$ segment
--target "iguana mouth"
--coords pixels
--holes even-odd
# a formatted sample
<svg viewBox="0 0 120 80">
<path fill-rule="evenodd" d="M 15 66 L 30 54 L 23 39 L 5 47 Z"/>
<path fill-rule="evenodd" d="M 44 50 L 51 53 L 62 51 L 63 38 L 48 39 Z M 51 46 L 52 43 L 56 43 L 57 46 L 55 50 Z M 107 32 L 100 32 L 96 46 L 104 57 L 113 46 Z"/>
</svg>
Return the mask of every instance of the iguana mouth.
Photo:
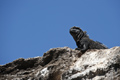
<svg viewBox="0 0 120 80">
<path fill-rule="evenodd" d="M 71 28 L 69 32 L 70 32 L 70 33 L 73 37 L 76 42 L 78 42 L 83 36 L 84 38 L 84 33 L 79 27 L 75 27 L 75 26 Z"/>
<path fill-rule="evenodd" d="M 75 37 L 76 37 L 77 41 L 83 37 L 84 36 L 84 32 L 79 28 L 74 26 L 74 28 L 73 26 L 70 30 L 70 34 Z"/>
</svg>

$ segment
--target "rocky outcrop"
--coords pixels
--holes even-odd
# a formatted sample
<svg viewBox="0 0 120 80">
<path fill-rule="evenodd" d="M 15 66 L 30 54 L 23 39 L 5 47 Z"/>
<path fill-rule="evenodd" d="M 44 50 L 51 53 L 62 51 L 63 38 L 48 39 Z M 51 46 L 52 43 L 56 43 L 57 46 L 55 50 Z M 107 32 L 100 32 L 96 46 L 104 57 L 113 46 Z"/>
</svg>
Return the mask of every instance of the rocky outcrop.
<svg viewBox="0 0 120 80">
<path fill-rule="evenodd" d="M 14 61 L 5 65 L 0 66 L 0 80 L 120 80 L 120 47 L 114 47 L 110 49 L 92 49 L 87 51 L 83 54 L 78 50 L 74 50 L 70 48 L 66 47 L 62 47 L 64 48 L 55 48 L 51 49 L 45 53 L 44 53 L 43 57 L 38 57 L 26 59 L 21 58 Z"/>
</svg>

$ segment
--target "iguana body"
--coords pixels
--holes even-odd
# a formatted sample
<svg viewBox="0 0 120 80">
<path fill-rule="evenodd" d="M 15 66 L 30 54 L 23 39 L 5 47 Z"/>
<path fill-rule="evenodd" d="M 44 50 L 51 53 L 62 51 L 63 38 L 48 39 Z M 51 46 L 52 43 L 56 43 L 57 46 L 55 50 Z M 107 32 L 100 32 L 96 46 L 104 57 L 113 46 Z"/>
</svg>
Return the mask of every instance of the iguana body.
<svg viewBox="0 0 120 80">
<path fill-rule="evenodd" d="M 76 49 L 82 50 L 80 51 L 84 52 L 89 49 L 106 49 L 108 48 L 99 42 L 95 41 L 94 41 L 88 37 L 89 36 L 78 27 L 74 27 L 76 26 L 72 27 L 70 30 L 70 33 L 74 39 L 78 48 Z"/>
</svg>

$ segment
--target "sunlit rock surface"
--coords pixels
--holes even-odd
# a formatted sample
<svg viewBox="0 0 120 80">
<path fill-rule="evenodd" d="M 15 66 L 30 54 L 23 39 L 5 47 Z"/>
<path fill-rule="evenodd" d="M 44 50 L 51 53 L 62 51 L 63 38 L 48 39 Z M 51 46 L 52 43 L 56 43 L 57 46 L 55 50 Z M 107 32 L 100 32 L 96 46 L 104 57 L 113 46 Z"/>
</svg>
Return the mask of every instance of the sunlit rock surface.
<svg viewBox="0 0 120 80">
<path fill-rule="evenodd" d="M 62 47 L 64 48 L 55 48 L 51 49 L 45 53 L 44 54 L 42 57 L 38 57 L 26 59 L 21 58 L 14 61 L 5 65 L 0 66 L 0 80 L 120 80 L 120 47 L 114 47 L 110 49 L 92 49 L 85 52 L 84 54 L 79 51 L 80 50 L 76 50 L 66 47 Z"/>
</svg>

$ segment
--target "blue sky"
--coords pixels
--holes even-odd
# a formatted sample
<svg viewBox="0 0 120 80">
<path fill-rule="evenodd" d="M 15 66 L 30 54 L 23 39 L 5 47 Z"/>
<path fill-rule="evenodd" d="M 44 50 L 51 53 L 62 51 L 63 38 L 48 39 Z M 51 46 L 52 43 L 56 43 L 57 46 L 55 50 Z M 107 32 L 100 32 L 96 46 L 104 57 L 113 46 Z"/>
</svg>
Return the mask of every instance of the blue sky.
<svg viewBox="0 0 120 80">
<path fill-rule="evenodd" d="M 119 38 L 120 30 L 120 0 L 0 0 L 0 65 L 2 65 L 11 62 L 16 59 L 21 58 L 28 58 L 32 57 L 41 56 L 47 51 L 51 48 L 63 47 L 65 46 L 69 47 L 73 49 L 77 47 L 72 37 L 69 33 L 69 29 L 73 26 L 77 26 L 81 28 L 89 34 L 90 38 L 96 41 L 99 41 L 106 45 L 106 46 L 110 48 L 116 46 L 120 46 L 120 36 Z"/>
</svg>

